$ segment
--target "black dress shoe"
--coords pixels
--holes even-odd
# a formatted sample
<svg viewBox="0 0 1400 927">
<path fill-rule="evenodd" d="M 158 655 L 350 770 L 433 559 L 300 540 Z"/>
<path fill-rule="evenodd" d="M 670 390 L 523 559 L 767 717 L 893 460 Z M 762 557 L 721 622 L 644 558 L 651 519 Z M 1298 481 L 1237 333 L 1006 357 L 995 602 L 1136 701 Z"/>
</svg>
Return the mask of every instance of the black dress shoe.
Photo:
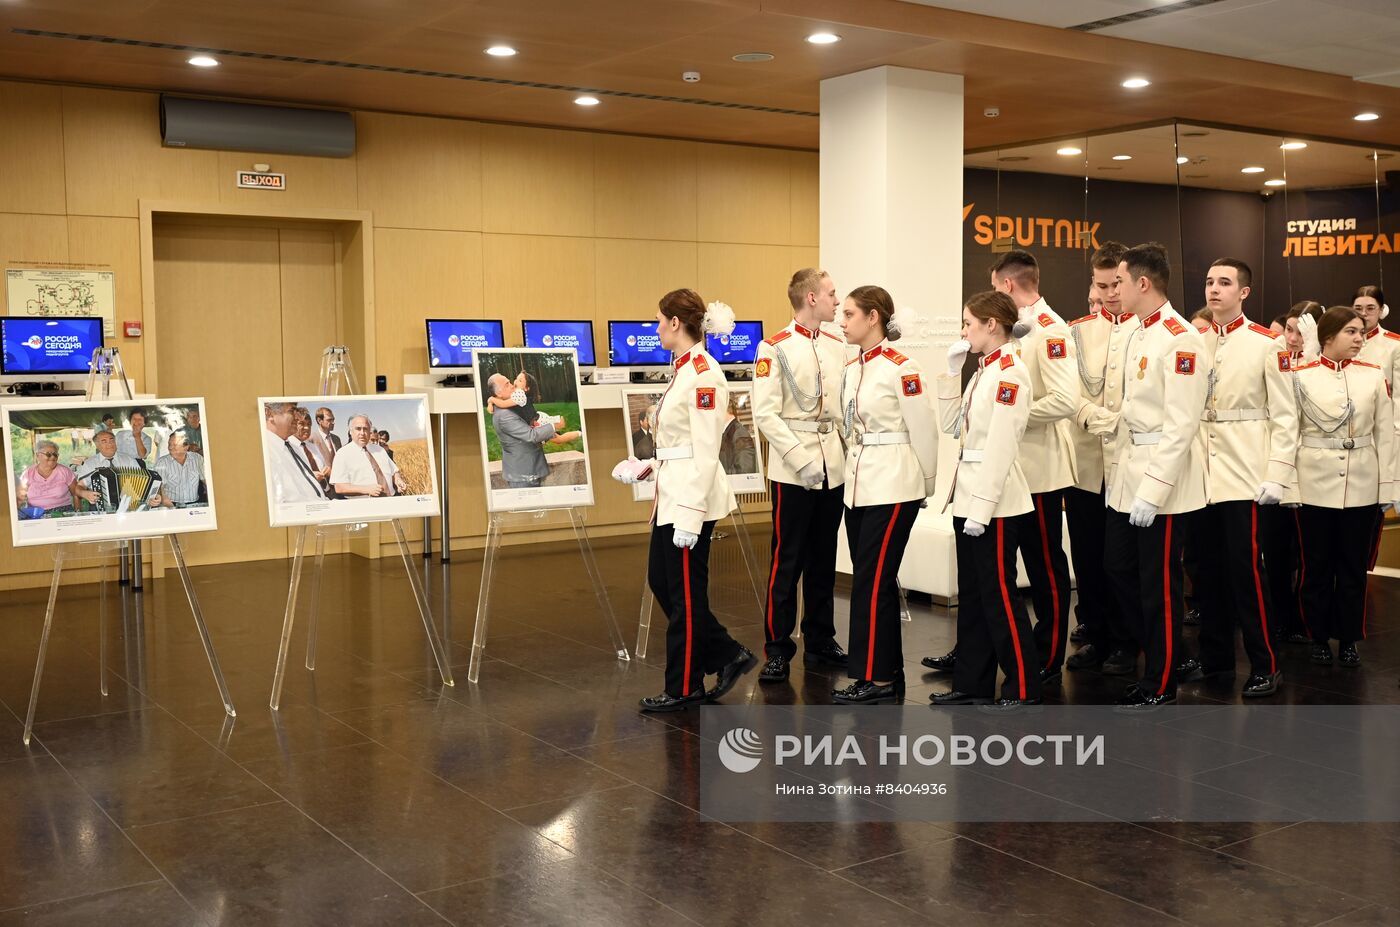
<svg viewBox="0 0 1400 927">
<path fill-rule="evenodd" d="M 895 703 L 903 699 L 905 688 L 904 679 L 899 678 L 880 686 L 869 680 L 856 680 L 845 688 L 833 690 L 832 695 L 833 700 L 842 704 L 872 704 Z"/>
<path fill-rule="evenodd" d="M 999 698 L 987 705 L 983 706 L 980 710 L 988 712 L 1013 712 L 1028 706 L 1042 705 L 1042 698 L 1027 699 Z"/>
<path fill-rule="evenodd" d="M 949 674 L 954 672 L 957 658 L 957 648 L 955 647 L 943 656 L 922 658 L 921 665 L 934 672 Z"/>
<path fill-rule="evenodd" d="M 1359 667 L 1361 663 L 1361 658 L 1354 644 L 1341 644 L 1339 648 L 1338 657 L 1338 662 L 1341 666 L 1351 668 Z"/>
<path fill-rule="evenodd" d="M 717 685 L 708 693 L 708 700 L 712 701 L 722 697 L 732 689 L 740 677 L 753 669 L 758 663 L 757 657 L 745 647 L 740 646 L 739 655 L 719 669 Z"/>
<path fill-rule="evenodd" d="M 1254 674 L 1249 677 L 1242 690 L 1242 696 L 1246 698 L 1255 698 L 1269 696 L 1276 693 L 1282 678 L 1282 672 L 1276 672 L 1272 674 Z"/>
<path fill-rule="evenodd" d="M 1305 634 L 1301 632 L 1294 632 L 1287 635 L 1286 642 L 1290 644 L 1305 644 L 1310 643 L 1310 638 Z"/>
<path fill-rule="evenodd" d="M 1149 709 L 1176 702 L 1176 693 L 1172 692 L 1160 695 L 1147 693 L 1135 684 L 1127 689 L 1124 694 L 1116 703 L 1117 708 L 1129 710 L 1136 710 Z"/>
<path fill-rule="evenodd" d="M 1092 643 L 1081 647 L 1067 658 L 1065 666 L 1070 670 L 1075 671 L 1100 668 L 1104 662 L 1106 654 Z"/>
<path fill-rule="evenodd" d="M 1080 643 L 1087 639 L 1088 635 L 1088 628 L 1082 623 L 1076 625 L 1069 635 L 1070 642 Z"/>
<path fill-rule="evenodd" d="M 1176 676 L 1178 684 L 1186 682 L 1195 682 L 1205 679 L 1205 674 L 1199 661 L 1195 658 L 1191 658 L 1176 667 Z"/>
<path fill-rule="evenodd" d="M 1040 682 L 1042 688 L 1051 687 L 1060 687 L 1062 680 L 1062 671 L 1058 668 L 1043 668 L 1040 672 Z"/>
<path fill-rule="evenodd" d="M 789 677 L 790 666 L 789 661 L 780 656 L 775 655 L 768 658 L 761 669 L 759 679 L 761 683 L 786 681 Z"/>
<path fill-rule="evenodd" d="M 815 649 L 809 649 L 804 652 L 804 662 L 815 665 L 822 665 L 832 667 L 843 668 L 848 665 L 848 656 L 838 643 L 831 641 L 825 646 Z"/>
<path fill-rule="evenodd" d="M 706 699 L 709 694 L 702 690 L 688 696 L 676 697 L 664 692 L 658 695 L 646 697 L 640 699 L 641 710 L 648 712 L 671 712 L 683 710 L 700 705 Z"/>
<path fill-rule="evenodd" d="M 1310 659 L 1314 664 L 1331 666 L 1335 660 L 1329 643 L 1325 642 L 1314 642 L 1310 652 Z"/>
<path fill-rule="evenodd" d="M 1103 675 L 1117 676 L 1134 675 L 1137 670 L 1137 655 L 1123 650 L 1116 650 L 1109 654 L 1101 666 L 1100 670 Z"/>
<path fill-rule="evenodd" d="M 930 696 L 930 703 L 934 706 L 985 705 L 992 703 L 992 698 L 979 697 L 957 690 L 933 693 Z"/>
</svg>

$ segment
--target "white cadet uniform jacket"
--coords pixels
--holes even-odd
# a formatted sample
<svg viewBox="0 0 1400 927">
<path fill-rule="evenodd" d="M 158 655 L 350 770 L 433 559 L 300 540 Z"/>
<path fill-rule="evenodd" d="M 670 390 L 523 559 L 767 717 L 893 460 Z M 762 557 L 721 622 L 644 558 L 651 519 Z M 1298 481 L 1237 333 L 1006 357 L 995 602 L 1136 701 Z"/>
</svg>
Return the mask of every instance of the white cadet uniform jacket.
<svg viewBox="0 0 1400 927">
<path fill-rule="evenodd" d="M 1381 371 L 1387 385 L 1393 393 L 1397 378 L 1397 371 L 1400 367 L 1400 334 L 1383 329 L 1378 325 L 1365 334 L 1362 348 L 1355 360 L 1377 366 Z"/>
<path fill-rule="evenodd" d="M 1033 328 L 1017 345 L 1019 355 L 1030 381 L 1029 418 L 1020 444 L 1019 461 L 1030 491 L 1037 494 L 1063 489 L 1076 483 L 1071 417 L 1078 411 L 1080 400 L 1079 379 L 1069 327 L 1042 298 L 1030 307 L 1027 314 Z"/>
<path fill-rule="evenodd" d="M 959 437 L 959 458 L 949 499 L 954 516 L 988 524 L 995 518 L 1007 518 L 1031 512 L 1033 505 L 1018 453 L 1030 414 L 1031 378 L 1023 360 L 1005 346 L 984 356 L 965 391 L 959 394 L 960 375 L 943 375 L 938 378 L 940 415 L 943 431 Z"/>
<path fill-rule="evenodd" d="M 1207 390 L 1203 337 L 1167 303 L 1145 318 L 1128 341 L 1123 390 L 1123 408 L 1117 424 L 1119 450 L 1109 478 L 1107 504 L 1117 512 L 1129 513 L 1135 497 L 1156 506 L 1160 514 L 1178 514 L 1197 510 L 1205 506 L 1205 478 L 1196 440 Z"/>
<path fill-rule="evenodd" d="M 812 331 L 794 322 L 758 346 L 753 377 L 753 413 L 756 426 L 769 444 L 768 476 L 773 481 L 801 486 L 797 473 L 805 464 L 815 461 L 824 465 L 829 489 L 844 483 L 845 450 L 841 437 L 840 391 L 847 357 L 846 341 L 824 330 Z"/>
<path fill-rule="evenodd" d="M 1082 387 L 1079 409 L 1075 417 L 1079 427 L 1072 429 L 1074 441 L 1076 488 L 1096 494 L 1102 490 L 1118 451 L 1117 434 L 1093 435 L 1083 428 L 1087 418 L 1101 408 L 1115 414 L 1121 413 L 1124 381 L 1122 376 L 1127 340 L 1139 327 L 1139 320 L 1132 314 L 1115 316 L 1104 309 L 1071 322 L 1070 332 L 1075 352 L 1075 363 Z"/>
<path fill-rule="evenodd" d="M 925 499 L 932 494 L 936 475 L 938 434 L 932 405 L 924 387 L 924 380 L 919 365 L 883 341 L 846 364 L 842 392 L 843 421 L 848 445 L 844 502 L 847 507 L 884 505 Z"/>
<path fill-rule="evenodd" d="M 1393 417 L 1393 405 L 1381 370 L 1372 364 L 1356 361 L 1333 362 L 1325 357 L 1296 370 L 1301 433 L 1297 453 L 1298 486 L 1303 504 L 1331 508 L 1369 506 L 1392 501 L 1397 449 Z M 1349 400 L 1354 410 L 1349 420 L 1339 425 Z"/>
<path fill-rule="evenodd" d="M 1280 350 L 1270 330 L 1248 322 L 1242 313 L 1234 320 L 1223 325 L 1212 324 L 1202 335 L 1205 345 L 1203 364 L 1207 374 L 1207 397 L 1199 432 L 1206 472 L 1207 503 L 1256 499 L 1261 484 L 1267 480 L 1286 487 L 1294 481 L 1298 428 L 1289 351 Z"/>
<path fill-rule="evenodd" d="M 674 361 L 672 380 L 658 403 L 655 428 L 656 468 L 655 525 L 673 524 L 678 529 L 698 534 L 706 521 L 718 521 L 735 508 L 735 499 L 719 457 L 728 400 L 727 382 L 715 360 L 698 346 Z"/>
</svg>

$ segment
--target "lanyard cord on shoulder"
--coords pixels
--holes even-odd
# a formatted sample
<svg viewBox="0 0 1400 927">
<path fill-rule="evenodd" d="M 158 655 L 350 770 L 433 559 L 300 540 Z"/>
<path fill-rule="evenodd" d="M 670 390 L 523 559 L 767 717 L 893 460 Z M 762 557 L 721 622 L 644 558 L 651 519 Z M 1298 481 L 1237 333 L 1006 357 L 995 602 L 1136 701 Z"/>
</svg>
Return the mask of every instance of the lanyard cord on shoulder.
<svg viewBox="0 0 1400 927">
<path fill-rule="evenodd" d="M 1300 410 L 1314 425 L 1327 434 L 1331 434 L 1352 421 L 1355 413 L 1355 405 L 1349 397 L 1341 414 L 1334 416 L 1323 411 L 1308 395 L 1301 382 L 1301 378 L 1295 374 L 1293 378 L 1295 395 Z"/>
</svg>

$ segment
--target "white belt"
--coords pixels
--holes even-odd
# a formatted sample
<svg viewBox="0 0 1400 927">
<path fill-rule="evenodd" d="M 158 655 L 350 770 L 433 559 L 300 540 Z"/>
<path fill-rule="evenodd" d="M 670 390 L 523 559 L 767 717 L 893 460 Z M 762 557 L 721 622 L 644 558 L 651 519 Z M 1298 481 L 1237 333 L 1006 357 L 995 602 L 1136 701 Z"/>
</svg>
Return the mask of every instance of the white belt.
<svg viewBox="0 0 1400 927">
<path fill-rule="evenodd" d="M 1264 420 L 1268 418 L 1268 411 L 1261 409 L 1235 409 L 1223 410 L 1207 409 L 1202 413 L 1201 420 L 1208 422 L 1223 422 L 1257 420 Z"/>
<path fill-rule="evenodd" d="M 1164 434 L 1161 431 L 1155 432 L 1130 432 L 1131 441 L 1133 445 L 1154 445 L 1160 443 Z"/>
<path fill-rule="evenodd" d="M 1300 440 L 1302 446 L 1314 448 L 1341 449 L 1348 450 L 1372 446 L 1373 440 L 1371 434 L 1345 438 L 1324 438 L 1308 436 L 1302 436 Z"/>
<path fill-rule="evenodd" d="M 655 459 L 661 461 L 693 458 L 694 454 L 692 445 L 683 445 L 671 447 L 655 449 Z"/>
<path fill-rule="evenodd" d="M 910 444 L 909 432 L 865 432 L 860 435 L 860 444 L 864 446 L 879 445 L 889 445 Z"/>
<path fill-rule="evenodd" d="M 819 421 L 811 420 L 783 419 L 792 432 L 827 434 L 835 430 L 835 422 L 828 419 Z"/>
<path fill-rule="evenodd" d="M 984 458 L 984 449 L 961 448 L 959 452 L 959 460 L 967 462 L 981 462 Z"/>
</svg>

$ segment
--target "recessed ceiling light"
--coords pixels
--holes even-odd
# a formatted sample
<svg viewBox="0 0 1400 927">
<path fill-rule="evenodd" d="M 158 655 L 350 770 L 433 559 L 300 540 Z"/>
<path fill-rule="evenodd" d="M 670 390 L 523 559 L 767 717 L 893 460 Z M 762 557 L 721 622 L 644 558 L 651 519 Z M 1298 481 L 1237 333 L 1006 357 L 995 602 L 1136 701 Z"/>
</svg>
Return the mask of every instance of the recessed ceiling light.
<svg viewBox="0 0 1400 927">
<path fill-rule="evenodd" d="M 731 58 L 736 62 L 743 63 L 760 63 L 774 60 L 774 55 L 770 53 L 760 52 L 738 53 Z"/>
<path fill-rule="evenodd" d="M 1178 156 L 1176 159 L 1176 165 L 1182 165 L 1188 163 L 1190 159 L 1185 156 Z"/>
<path fill-rule="evenodd" d="M 219 65 L 219 61 L 211 56 L 203 55 L 198 55 L 188 59 L 187 63 L 193 66 L 204 68 L 211 68 Z"/>
<path fill-rule="evenodd" d="M 1121 86 L 1127 89 L 1141 89 L 1150 86 L 1150 81 L 1141 77 L 1133 77 L 1123 81 Z"/>
<path fill-rule="evenodd" d="M 1280 146 L 1281 149 L 1286 150 L 1300 150 L 1305 149 L 1309 146 L 1306 142 L 1296 141 L 1285 141 Z"/>
<path fill-rule="evenodd" d="M 1132 155 L 1120 154 L 1112 156 L 1112 160 L 1117 161 L 1127 161 L 1132 160 Z"/>
<path fill-rule="evenodd" d="M 1067 146 L 1057 149 L 1056 154 L 1063 156 L 1072 156 L 1082 154 L 1082 149 L 1071 146 Z"/>
<path fill-rule="evenodd" d="M 1287 182 L 1283 179 L 1269 179 L 1263 184 L 1267 187 L 1280 187 L 1285 185 Z"/>
<path fill-rule="evenodd" d="M 835 44 L 841 40 L 841 36 L 828 32 L 818 32 L 807 36 L 806 41 L 811 44 L 818 45 L 824 45 Z"/>
<path fill-rule="evenodd" d="M 511 57 L 517 54 L 516 49 L 510 46 L 504 45 L 494 45 L 485 49 L 485 54 L 495 57 Z"/>
<path fill-rule="evenodd" d="M 1248 174 L 1253 174 L 1265 172 L 1265 168 L 1260 166 L 1248 166 L 1241 169 L 1241 173 Z"/>
<path fill-rule="evenodd" d="M 598 98 L 590 95 L 578 96 L 573 102 L 577 105 L 587 107 L 597 106 L 600 102 Z"/>
<path fill-rule="evenodd" d="M 1371 112 L 1362 112 L 1353 117 L 1355 121 L 1365 122 L 1374 121 L 1380 118 L 1378 113 Z"/>
</svg>

